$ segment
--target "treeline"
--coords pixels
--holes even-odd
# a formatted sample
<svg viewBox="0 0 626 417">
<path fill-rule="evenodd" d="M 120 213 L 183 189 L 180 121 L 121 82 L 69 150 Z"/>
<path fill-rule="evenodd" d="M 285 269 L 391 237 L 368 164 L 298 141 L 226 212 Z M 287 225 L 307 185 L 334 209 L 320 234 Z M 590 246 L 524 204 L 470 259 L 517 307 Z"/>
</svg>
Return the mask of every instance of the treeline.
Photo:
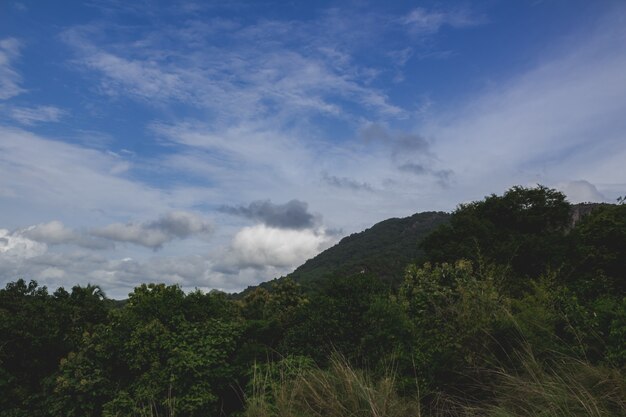
<svg viewBox="0 0 626 417">
<path fill-rule="evenodd" d="M 458 207 L 449 221 L 421 242 L 427 262 L 407 265 L 399 287 L 368 272 L 320 280 L 314 291 L 305 292 L 292 280 L 277 280 L 269 290 L 260 287 L 240 298 L 217 292 L 184 292 L 176 286 L 154 284 L 138 286 L 123 305 L 107 299 L 96 285 L 49 293 L 45 287 L 19 280 L 0 290 L 0 408 L 2 416 L 215 416 L 226 415 L 267 416 L 384 416 L 446 415 L 539 416 L 575 415 L 626 416 L 626 205 L 602 205 L 575 225 L 571 221 L 571 207 L 562 194 L 552 189 L 514 187 L 502 195 Z"/>
</svg>

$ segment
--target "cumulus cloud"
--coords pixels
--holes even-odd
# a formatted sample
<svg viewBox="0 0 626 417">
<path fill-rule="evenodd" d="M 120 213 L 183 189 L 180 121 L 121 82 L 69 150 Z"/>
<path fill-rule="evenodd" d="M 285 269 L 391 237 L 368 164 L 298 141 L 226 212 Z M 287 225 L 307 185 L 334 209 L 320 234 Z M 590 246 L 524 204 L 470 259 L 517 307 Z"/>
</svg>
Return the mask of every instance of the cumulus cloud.
<svg viewBox="0 0 626 417">
<path fill-rule="evenodd" d="M 76 239 L 77 237 L 77 233 L 70 229 L 65 227 L 61 221 L 52 221 L 50 222 L 31 226 L 23 230 L 21 234 L 31 239 L 41 242 L 52 244 L 56 244 L 67 243 Z"/>
<path fill-rule="evenodd" d="M 181 211 L 171 212 L 155 221 L 140 223 L 114 223 L 98 229 L 93 230 L 91 233 L 96 236 L 119 242 L 127 242 L 154 249 L 159 249 L 166 243 L 175 239 L 183 239 L 195 235 L 205 235 L 211 232 L 212 228 L 211 224 L 201 217 L 193 213 Z"/>
<path fill-rule="evenodd" d="M 12 233 L 5 229 L 0 229 L 0 251 L 1 259 L 8 259 L 19 260 L 31 258 L 42 254 L 46 252 L 47 248 L 45 244 L 32 240 L 18 234 Z"/>
<path fill-rule="evenodd" d="M 112 242 L 85 235 L 67 227 L 61 222 L 56 220 L 49 222 L 35 225 L 19 230 L 19 234 L 35 241 L 52 245 L 63 244 L 72 244 L 90 249 L 109 249 L 113 248 Z"/>
<path fill-rule="evenodd" d="M 21 75 L 14 69 L 13 62 L 19 57 L 20 51 L 20 42 L 14 38 L 6 38 L 4 39 L 0 39 L 0 99 L 5 100 L 18 95 L 25 91 L 20 87 L 21 79 Z"/>
<path fill-rule="evenodd" d="M 317 217 L 308 211 L 308 203 L 294 199 L 284 204 L 274 204 L 270 200 L 258 201 L 254 201 L 247 206 L 240 206 L 236 207 L 230 206 L 223 206 L 220 210 L 223 212 L 259 221 L 268 226 L 273 227 L 289 229 L 302 229 L 314 227 L 317 222 Z"/>
<path fill-rule="evenodd" d="M 258 225 L 250 227 L 246 227 L 239 231 L 234 237 L 230 247 L 223 259 L 216 267 L 226 271 L 236 270 L 242 268 L 251 268 L 262 269 L 267 267 L 286 268 L 293 268 L 314 256 L 331 245 L 335 238 L 322 229 L 315 230 L 307 229 L 300 230 L 284 229 L 262 225 Z"/>
<path fill-rule="evenodd" d="M 573 203 L 590 202 L 603 202 L 607 200 L 603 194 L 599 192 L 596 186 L 585 180 L 577 180 L 558 184 L 556 188 L 564 193 L 569 201 Z"/>
</svg>

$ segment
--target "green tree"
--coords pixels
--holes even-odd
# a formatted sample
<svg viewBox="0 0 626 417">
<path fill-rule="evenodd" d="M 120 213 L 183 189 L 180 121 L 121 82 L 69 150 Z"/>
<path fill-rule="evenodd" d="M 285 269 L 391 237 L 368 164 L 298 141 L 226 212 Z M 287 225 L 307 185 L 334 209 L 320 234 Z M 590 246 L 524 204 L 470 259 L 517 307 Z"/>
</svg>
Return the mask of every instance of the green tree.
<svg viewBox="0 0 626 417">
<path fill-rule="evenodd" d="M 563 280 L 581 295 L 585 299 L 591 299 L 607 293 L 622 298 L 626 293 L 626 205 L 604 205 L 596 209 L 577 224 L 568 237 L 570 246 L 567 261 L 569 268 L 562 274 Z"/>
<path fill-rule="evenodd" d="M 58 368 L 60 360 L 79 345 L 84 332 L 105 321 L 110 304 L 98 286 L 74 287 L 70 293 L 61 288 L 50 295 L 46 287 L 39 286 L 36 281 L 25 282 L 21 279 L 6 285 L 6 289 L 0 290 L 0 407 L 6 415 L 21 415 L 36 416 L 47 415 L 47 410 L 44 404 L 47 397 L 46 387 Z"/>
<path fill-rule="evenodd" d="M 462 370 L 472 367 L 480 366 L 487 353 L 498 345 L 498 333 L 507 332 L 506 309 L 509 302 L 508 298 L 502 295 L 492 273 L 480 274 L 475 271 L 471 262 L 463 259 L 452 264 L 445 263 L 438 265 L 425 264 L 422 268 L 412 264 L 407 267 L 404 282 L 400 289 L 398 299 L 403 306 L 412 324 L 411 352 L 416 370 L 423 386 L 432 389 L 442 389 L 447 386 L 459 383 L 458 378 Z"/>
<path fill-rule="evenodd" d="M 515 186 L 500 196 L 493 194 L 483 200 L 461 205 L 454 211 L 450 223 L 442 226 L 423 240 L 422 246 L 426 251 L 429 260 L 434 263 L 453 262 L 459 259 L 469 259 L 477 266 L 480 262 L 508 266 L 515 277 L 538 277 L 548 268 L 559 268 L 563 262 L 566 245 L 564 235 L 570 223 L 570 206 L 563 193 L 541 186 L 530 188 Z M 510 283 L 512 291 L 517 291 L 523 286 L 518 280 Z"/>
<path fill-rule="evenodd" d="M 80 348 L 62 362 L 60 374 L 56 381 L 50 408 L 65 415 L 116 416 L 138 416 L 148 414 L 197 416 L 218 415 L 221 409 L 231 410 L 239 405 L 226 404 L 238 382 L 233 361 L 240 343 L 243 326 L 237 314 L 238 308 L 221 293 L 213 292 L 205 295 L 197 291 L 187 295 L 176 285 L 151 284 L 138 286 L 130 295 L 128 303 L 122 308 L 111 312 L 109 322 L 84 335 Z"/>
<path fill-rule="evenodd" d="M 389 301 L 390 288 L 377 277 L 366 274 L 358 274 L 346 277 L 338 277 L 327 281 L 318 294 L 311 297 L 310 302 L 295 312 L 293 325 L 287 329 L 280 351 L 284 353 L 310 356 L 322 363 L 326 361 L 332 351 L 336 350 L 352 360 L 373 365 L 382 358 L 379 354 L 387 347 L 390 354 L 394 349 L 392 343 L 397 337 L 388 337 L 397 324 L 403 321 L 390 318 L 398 311 L 386 305 Z M 381 342 L 380 346 L 373 347 L 375 342 Z"/>
</svg>

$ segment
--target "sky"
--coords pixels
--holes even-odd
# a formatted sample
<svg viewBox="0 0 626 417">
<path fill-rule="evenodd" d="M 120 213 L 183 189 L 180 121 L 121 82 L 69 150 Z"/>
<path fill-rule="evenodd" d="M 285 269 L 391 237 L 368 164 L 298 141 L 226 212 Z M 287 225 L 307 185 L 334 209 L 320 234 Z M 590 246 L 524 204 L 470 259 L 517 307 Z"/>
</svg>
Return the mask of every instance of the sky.
<svg viewBox="0 0 626 417">
<path fill-rule="evenodd" d="M 545 185 L 563 191 L 571 202 L 613 201 L 626 194 L 626 3 L 622 1 L 535 0 L 523 1 L 215 1 L 98 0 L 53 2 L 0 0 L 0 285 L 22 278 L 53 288 L 92 284 L 101 286 L 110 298 L 125 298 L 139 283 L 162 282 L 191 289 L 234 291 L 283 275 L 339 240 L 387 218 L 434 210 L 453 211 L 456 206 L 515 186 Z"/>
</svg>

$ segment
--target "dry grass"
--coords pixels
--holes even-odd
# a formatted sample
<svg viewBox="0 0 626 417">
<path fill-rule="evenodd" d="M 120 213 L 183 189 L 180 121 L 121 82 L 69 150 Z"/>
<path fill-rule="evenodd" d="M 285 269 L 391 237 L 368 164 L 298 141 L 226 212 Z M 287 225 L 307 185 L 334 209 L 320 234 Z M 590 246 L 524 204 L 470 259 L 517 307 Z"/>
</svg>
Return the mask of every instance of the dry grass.
<svg viewBox="0 0 626 417">
<path fill-rule="evenodd" d="M 393 372 L 382 378 L 375 381 L 365 373 L 354 369 L 340 355 L 335 355 L 328 370 L 316 368 L 290 369 L 282 373 L 278 381 L 272 381 L 267 375 L 255 374 L 254 393 L 248 403 L 246 417 L 402 417 L 407 416 L 420 417 L 420 402 L 415 398 L 401 398 L 396 391 L 396 380 Z M 294 375 L 290 378 L 283 378 L 286 373 Z"/>
<path fill-rule="evenodd" d="M 587 362 L 563 356 L 557 356 L 548 362 L 539 362 L 529 349 L 519 355 L 520 368 L 516 371 L 501 368 L 489 371 L 495 381 L 490 388 L 494 395 L 491 405 L 465 408 L 467 416 L 514 417 L 564 417 L 577 416 L 600 417 L 626 416 L 626 381 L 623 375 L 617 370 L 592 365 Z"/>
<path fill-rule="evenodd" d="M 464 398 L 444 396 L 435 404 L 430 404 L 428 416 L 423 410 L 418 388 L 411 397 L 398 396 L 395 373 L 390 372 L 385 377 L 375 380 L 365 372 L 353 368 L 341 356 L 335 355 L 329 368 L 324 370 L 315 367 L 283 368 L 279 373 L 279 377 L 270 377 L 269 372 L 259 372 L 255 375 L 253 396 L 248 399 L 245 417 L 431 417 L 435 416 L 468 417 L 626 417 L 626 381 L 618 371 L 595 366 L 582 361 L 562 357 L 547 363 L 538 361 L 529 350 L 518 354 L 520 366 L 516 371 L 498 368 L 483 371 L 490 382 L 480 388 L 486 393 L 485 400 L 471 402 Z"/>
</svg>

